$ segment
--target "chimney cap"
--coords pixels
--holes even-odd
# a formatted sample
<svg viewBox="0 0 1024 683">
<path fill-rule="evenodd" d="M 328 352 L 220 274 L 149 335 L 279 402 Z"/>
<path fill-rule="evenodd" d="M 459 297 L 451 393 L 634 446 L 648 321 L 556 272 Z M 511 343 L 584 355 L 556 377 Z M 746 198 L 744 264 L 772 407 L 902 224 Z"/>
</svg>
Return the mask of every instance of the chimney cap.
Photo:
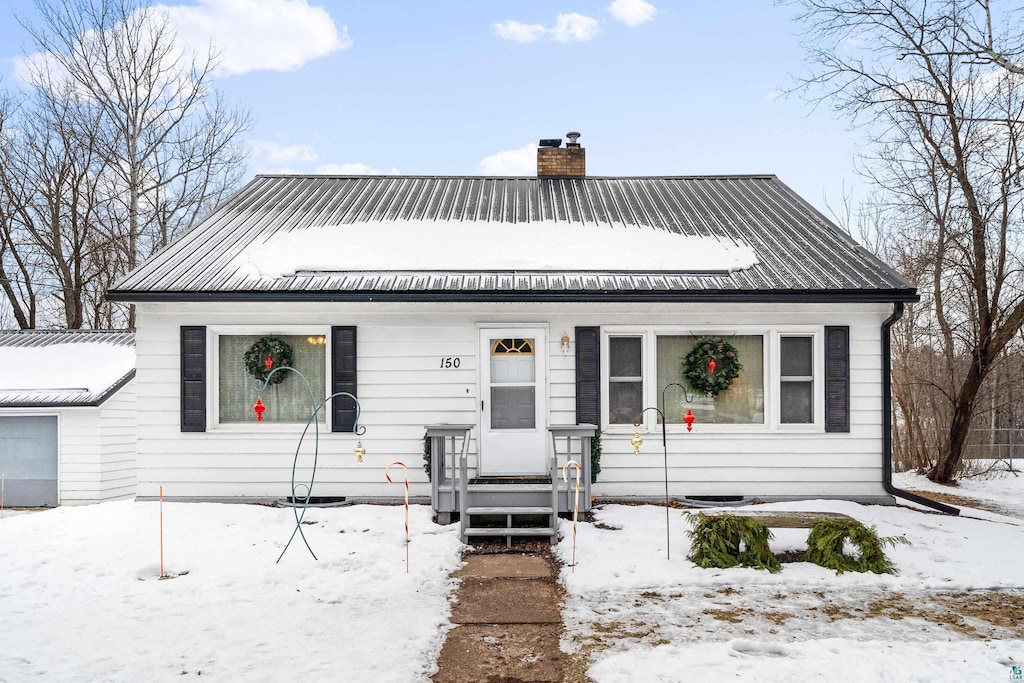
<svg viewBox="0 0 1024 683">
<path fill-rule="evenodd" d="M 578 138 L 582 135 L 578 132 L 574 131 L 571 131 L 566 134 L 566 137 L 570 140 L 570 144 L 576 144 Z"/>
<path fill-rule="evenodd" d="M 560 147 L 562 143 L 562 139 L 558 138 L 559 139 L 542 139 L 538 142 L 540 147 L 547 147 L 556 148 Z"/>
</svg>

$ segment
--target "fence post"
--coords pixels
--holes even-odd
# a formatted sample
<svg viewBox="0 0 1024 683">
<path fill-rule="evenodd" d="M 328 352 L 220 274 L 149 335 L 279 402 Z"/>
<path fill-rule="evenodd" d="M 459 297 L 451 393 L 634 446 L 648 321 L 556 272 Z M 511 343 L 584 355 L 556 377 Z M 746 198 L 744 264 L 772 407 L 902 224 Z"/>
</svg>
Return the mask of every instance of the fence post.
<svg viewBox="0 0 1024 683">
<path fill-rule="evenodd" d="M 1011 429 L 1009 435 L 1009 451 L 1008 455 L 1009 463 L 1009 468 L 1012 473 L 1014 469 L 1013 465 L 1014 449 L 1014 437 L 1017 430 L 1015 429 Z"/>
</svg>

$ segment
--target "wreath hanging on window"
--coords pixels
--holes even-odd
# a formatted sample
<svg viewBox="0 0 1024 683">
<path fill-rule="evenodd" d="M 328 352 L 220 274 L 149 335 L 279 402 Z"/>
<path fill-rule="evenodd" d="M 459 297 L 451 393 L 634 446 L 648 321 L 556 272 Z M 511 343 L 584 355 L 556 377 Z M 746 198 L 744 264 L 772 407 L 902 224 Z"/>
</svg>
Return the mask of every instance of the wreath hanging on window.
<svg viewBox="0 0 1024 683">
<path fill-rule="evenodd" d="M 265 381 L 268 375 L 275 369 L 282 366 L 292 366 L 293 360 L 293 351 L 290 345 L 281 338 L 272 336 L 265 336 L 256 341 L 244 355 L 244 362 L 247 372 L 260 381 Z M 270 385 L 277 384 L 285 380 L 290 373 L 276 373 L 270 379 Z M 267 360 L 268 356 L 272 362 L 270 368 L 267 367 Z"/>
<path fill-rule="evenodd" d="M 743 368 L 739 361 L 737 348 L 721 337 L 702 337 L 697 339 L 693 348 L 686 356 L 682 365 L 682 373 L 696 391 L 715 396 L 727 390 Z"/>
</svg>

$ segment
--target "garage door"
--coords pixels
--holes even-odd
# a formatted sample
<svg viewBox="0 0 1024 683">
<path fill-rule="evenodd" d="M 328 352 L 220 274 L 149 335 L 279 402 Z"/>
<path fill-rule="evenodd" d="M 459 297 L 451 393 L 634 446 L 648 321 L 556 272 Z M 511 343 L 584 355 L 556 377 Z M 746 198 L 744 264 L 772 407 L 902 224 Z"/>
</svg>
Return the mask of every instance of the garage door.
<svg viewBox="0 0 1024 683">
<path fill-rule="evenodd" d="M 57 466 L 57 416 L 2 416 L 0 420 L 0 470 L 4 477 L 4 507 L 23 507 L 56 506 L 58 501 Z"/>
</svg>

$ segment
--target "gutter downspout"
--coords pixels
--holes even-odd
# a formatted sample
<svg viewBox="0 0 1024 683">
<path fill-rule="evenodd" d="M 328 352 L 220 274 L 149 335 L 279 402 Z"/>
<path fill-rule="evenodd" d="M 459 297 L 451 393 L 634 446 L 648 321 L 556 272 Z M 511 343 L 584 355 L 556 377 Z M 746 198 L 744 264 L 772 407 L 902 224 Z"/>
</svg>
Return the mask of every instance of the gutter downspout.
<svg viewBox="0 0 1024 683">
<path fill-rule="evenodd" d="M 961 513 L 959 509 L 895 487 L 892 483 L 892 409 L 891 386 L 891 327 L 904 314 L 904 303 L 895 301 L 893 313 L 881 324 L 882 376 L 883 444 L 883 485 L 886 492 L 895 497 L 902 498 L 947 514 L 958 516 Z"/>
</svg>

